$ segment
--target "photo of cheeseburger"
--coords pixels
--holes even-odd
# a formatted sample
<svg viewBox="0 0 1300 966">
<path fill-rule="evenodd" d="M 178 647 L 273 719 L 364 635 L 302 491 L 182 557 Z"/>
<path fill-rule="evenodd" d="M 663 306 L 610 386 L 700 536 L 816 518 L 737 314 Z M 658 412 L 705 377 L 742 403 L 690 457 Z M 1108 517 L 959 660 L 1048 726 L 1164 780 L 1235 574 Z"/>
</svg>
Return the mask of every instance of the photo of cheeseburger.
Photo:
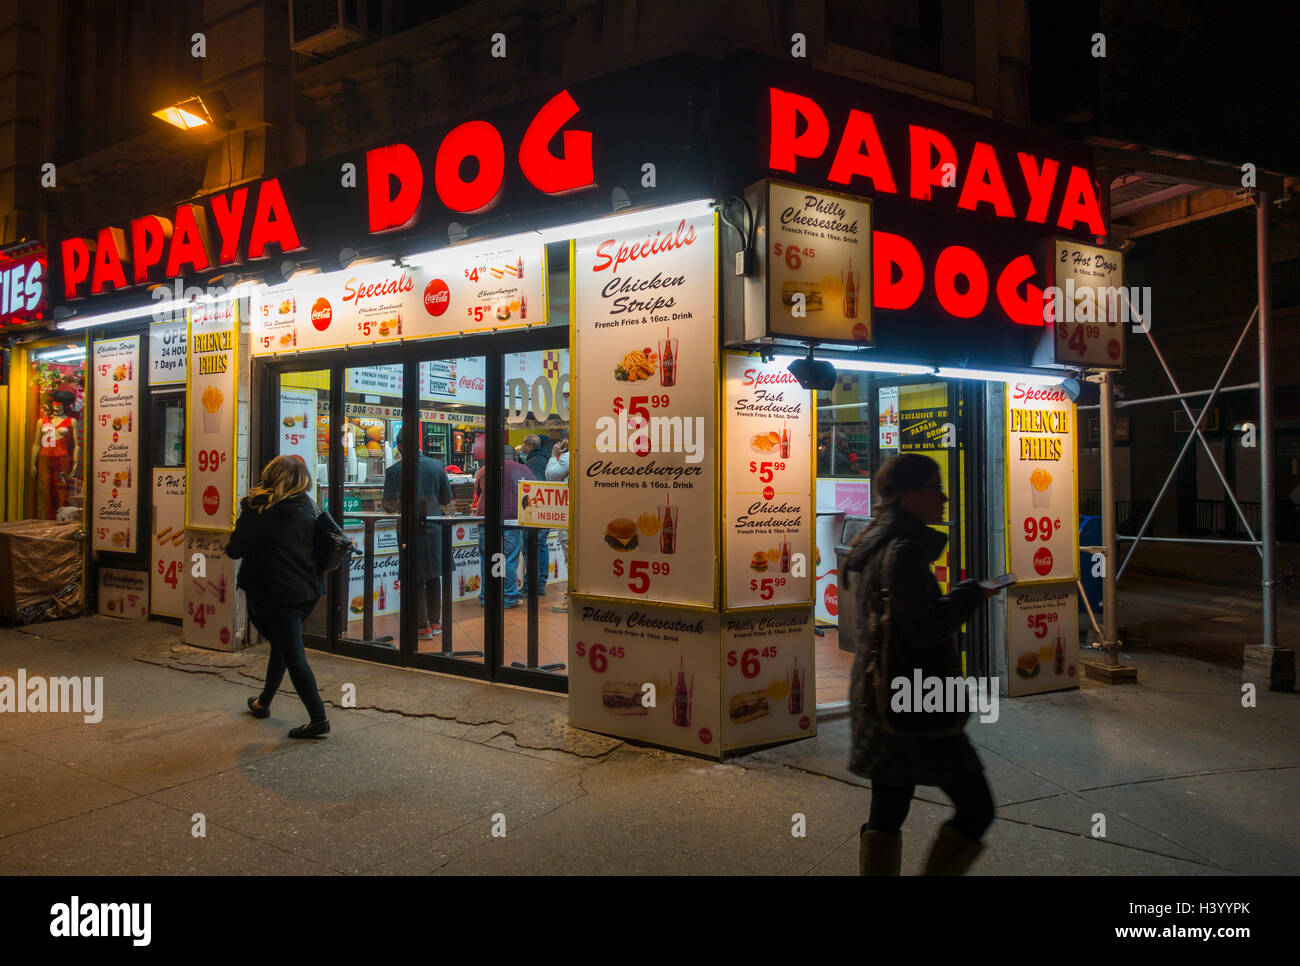
<svg viewBox="0 0 1300 966">
<path fill-rule="evenodd" d="M 1035 677 L 1039 671 L 1039 657 L 1036 652 L 1031 651 L 1020 655 L 1017 661 L 1016 673 L 1023 678 L 1027 679 Z"/>
<path fill-rule="evenodd" d="M 632 682 L 616 682 L 610 681 L 602 684 L 602 704 L 607 712 L 618 715 L 644 715 L 649 712 L 641 703 L 641 686 Z"/>
<path fill-rule="evenodd" d="M 635 522 L 626 518 L 616 518 L 608 524 L 604 536 L 607 543 L 615 550 L 624 552 L 636 549 L 638 545 L 638 530 Z"/>
<path fill-rule="evenodd" d="M 767 571 L 769 566 L 768 562 L 767 555 L 764 551 L 758 551 L 753 554 L 749 565 L 751 570 L 762 573 Z"/>
<path fill-rule="evenodd" d="M 742 693 L 733 696 L 729 703 L 729 717 L 733 723 L 744 723 L 769 714 L 769 696 L 767 690 Z"/>
<path fill-rule="evenodd" d="M 364 594 L 358 594 L 351 599 L 350 604 L 351 613 L 360 614 L 364 612 Z"/>
</svg>

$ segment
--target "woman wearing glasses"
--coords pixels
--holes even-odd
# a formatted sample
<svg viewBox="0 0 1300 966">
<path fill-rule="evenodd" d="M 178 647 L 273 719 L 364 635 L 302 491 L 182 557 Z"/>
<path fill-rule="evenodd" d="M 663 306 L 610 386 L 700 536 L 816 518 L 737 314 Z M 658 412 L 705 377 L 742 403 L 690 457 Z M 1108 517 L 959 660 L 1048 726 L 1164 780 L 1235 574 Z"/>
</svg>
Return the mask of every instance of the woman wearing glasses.
<svg viewBox="0 0 1300 966">
<path fill-rule="evenodd" d="M 929 525 L 943 522 L 946 502 L 937 463 L 920 453 L 904 453 L 883 463 L 874 481 L 876 508 L 872 522 L 857 538 L 840 579 L 849 581 L 860 615 L 851 686 L 852 738 L 849 770 L 872 781 L 870 818 L 860 831 L 860 870 L 863 875 L 899 875 L 901 865 L 902 828 L 916 785 L 938 786 L 952 799 L 957 813 L 940 831 L 924 867 L 925 875 L 964 874 L 983 848 L 979 841 L 994 817 L 994 806 L 980 760 L 963 730 L 967 712 L 949 708 L 909 713 L 893 708 L 894 683 L 904 679 L 910 686 L 915 669 L 924 677 L 962 677 L 955 633 L 993 593 L 972 580 L 963 581 L 943 596 L 929 566 L 943 551 L 948 537 Z"/>
</svg>

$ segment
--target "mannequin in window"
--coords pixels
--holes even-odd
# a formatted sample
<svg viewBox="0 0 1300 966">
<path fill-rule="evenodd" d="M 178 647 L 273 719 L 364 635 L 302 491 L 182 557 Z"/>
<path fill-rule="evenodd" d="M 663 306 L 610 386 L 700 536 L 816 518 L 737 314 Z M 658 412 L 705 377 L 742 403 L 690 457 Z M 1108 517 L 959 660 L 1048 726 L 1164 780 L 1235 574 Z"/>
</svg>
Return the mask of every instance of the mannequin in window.
<svg viewBox="0 0 1300 966">
<path fill-rule="evenodd" d="M 54 390 L 49 393 L 45 415 L 37 420 L 31 452 L 31 472 L 35 480 L 35 518 L 53 520 L 60 508 L 68 504 L 73 482 L 74 469 L 80 457 L 75 424 L 68 410 L 76 397 L 66 390 Z"/>
</svg>

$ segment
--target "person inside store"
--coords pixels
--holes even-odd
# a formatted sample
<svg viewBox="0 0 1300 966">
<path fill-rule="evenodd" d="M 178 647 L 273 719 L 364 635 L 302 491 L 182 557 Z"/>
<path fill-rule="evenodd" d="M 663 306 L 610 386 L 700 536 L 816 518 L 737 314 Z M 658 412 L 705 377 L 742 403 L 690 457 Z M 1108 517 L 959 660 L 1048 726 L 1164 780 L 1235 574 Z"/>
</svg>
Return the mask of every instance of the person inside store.
<svg viewBox="0 0 1300 966">
<path fill-rule="evenodd" d="M 560 438 L 552 447 L 551 454 L 545 470 L 545 479 L 551 482 L 567 483 L 569 474 L 569 442 L 564 431 L 559 431 L 556 435 Z M 569 566 L 569 529 L 559 528 L 557 534 L 566 570 Z M 556 612 L 565 613 L 568 609 L 568 594 L 566 589 L 564 598 L 551 609 Z"/>
<path fill-rule="evenodd" d="M 847 435 L 833 427 L 819 433 L 817 452 L 818 460 L 818 475 L 823 476 L 856 474 L 865 477 L 871 477 L 868 459 L 853 452 L 849 445 Z"/>
<path fill-rule="evenodd" d="M 313 546 L 317 509 L 309 493 L 312 478 L 302 457 L 285 454 L 273 458 L 262 471 L 261 479 L 240 502 L 241 511 L 225 552 L 232 559 L 242 560 L 235 586 L 246 594 L 250 620 L 271 645 L 264 685 L 260 695 L 248 698 L 248 708 L 255 718 L 266 718 L 287 669 L 295 689 L 311 717 L 308 724 L 293 728 L 288 734 L 291 738 L 320 738 L 329 733 L 330 727 L 312 670 L 306 659 L 301 627 L 324 591 L 324 575 L 318 570 Z"/>
<path fill-rule="evenodd" d="M 923 868 L 926 875 L 964 874 L 982 850 L 981 838 L 994 818 L 994 806 L 981 761 L 964 731 L 967 712 L 951 709 L 902 712 L 892 707 L 898 680 L 910 681 L 918 669 L 921 677 L 963 677 L 956 639 L 957 631 L 994 592 L 971 580 L 963 581 L 943 596 L 929 565 L 943 552 L 948 537 L 929 525 L 943 522 L 945 503 L 938 464 L 920 453 L 903 453 L 884 462 L 874 478 L 875 516 L 855 541 L 843 568 L 861 614 L 851 679 L 851 746 L 849 771 L 871 780 L 870 816 L 860 830 L 860 872 L 864 875 L 898 875 L 901 867 L 902 829 L 916 785 L 938 786 L 953 802 L 957 812 L 941 829 Z"/>
<path fill-rule="evenodd" d="M 504 587 L 504 608 L 510 609 L 518 606 L 519 586 L 518 572 L 520 555 L 525 538 L 524 531 L 518 527 L 506 525 L 503 536 L 503 547 L 505 560 Z M 518 520 L 518 481 L 531 480 L 534 476 L 527 466 L 519 461 L 515 447 L 505 443 L 503 454 L 504 477 L 503 518 L 508 524 Z M 485 592 L 488 568 L 485 540 L 486 526 L 480 526 L 478 539 L 480 556 L 480 577 L 479 604 L 485 607 Z M 475 504 L 483 506 L 484 467 L 480 467 L 476 479 Z"/>
<path fill-rule="evenodd" d="M 548 437 L 543 437 L 533 434 L 526 437 L 521 447 L 520 458 L 528 467 L 534 479 L 545 480 L 550 453 L 548 448 L 553 445 Z M 537 560 L 530 560 L 525 564 L 529 575 L 535 575 L 538 596 L 545 596 L 550 563 L 549 546 L 550 529 L 538 531 L 538 543 Z"/>
<path fill-rule="evenodd" d="M 426 522 L 426 517 L 438 513 L 445 514 L 453 501 L 448 475 L 442 462 L 421 452 L 417 442 L 416 449 L 419 504 L 417 508 L 419 545 L 414 560 L 415 569 L 413 574 L 419 640 L 433 640 L 441 629 L 442 525 Z M 404 448 L 404 430 L 399 430 L 395 443 L 399 457 L 385 472 L 382 504 L 386 512 L 401 513 Z M 408 541 L 401 539 L 399 545 L 404 547 Z M 406 552 L 399 549 L 399 553 L 403 558 Z"/>
<path fill-rule="evenodd" d="M 35 518 L 40 519 L 55 520 L 61 508 L 69 504 L 74 484 L 73 475 L 80 458 L 76 428 L 70 409 L 75 399 L 74 393 L 59 389 L 49 392 L 45 411 L 35 424 L 30 459 L 32 476 L 35 480 Z"/>
</svg>

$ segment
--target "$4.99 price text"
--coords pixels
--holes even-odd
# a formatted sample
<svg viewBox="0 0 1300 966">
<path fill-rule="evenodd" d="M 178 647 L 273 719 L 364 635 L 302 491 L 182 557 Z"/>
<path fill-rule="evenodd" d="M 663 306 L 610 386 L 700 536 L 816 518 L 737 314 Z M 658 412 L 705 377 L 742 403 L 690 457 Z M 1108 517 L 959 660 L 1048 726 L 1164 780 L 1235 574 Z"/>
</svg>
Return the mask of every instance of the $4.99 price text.
<svg viewBox="0 0 1300 966">
<path fill-rule="evenodd" d="M 736 650 L 729 651 L 727 657 L 728 667 L 734 668 L 739 664 L 742 675 L 746 678 L 754 678 L 761 672 L 760 658 L 772 659 L 778 656 L 778 648 L 774 646 L 769 646 L 761 649 L 753 648 L 745 649 L 738 658 Z"/>
<path fill-rule="evenodd" d="M 651 576 L 667 576 L 671 570 L 668 562 L 639 560 L 630 561 L 626 569 L 622 560 L 614 560 L 612 570 L 614 576 L 621 577 L 626 573 L 630 578 L 627 585 L 631 592 L 637 594 L 645 594 L 649 589 L 651 582 Z"/>
<path fill-rule="evenodd" d="M 604 673 L 608 668 L 610 659 L 622 659 L 625 655 L 624 648 L 620 646 L 609 646 L 598 643 L 588 645 L 579 640 L 576 644 L 576 653 L 579 658 L 587 656 L 589 665 L 594 674 Z"/>
<path fill-rule="evenodd" d="M 206 603 L 190 601 L 187 605 L 188 612 L 195 624 L 201 628 L 206 626 L 208 617 L 215 615 L 215 605 L 210 603 Z"/>
</svg>

